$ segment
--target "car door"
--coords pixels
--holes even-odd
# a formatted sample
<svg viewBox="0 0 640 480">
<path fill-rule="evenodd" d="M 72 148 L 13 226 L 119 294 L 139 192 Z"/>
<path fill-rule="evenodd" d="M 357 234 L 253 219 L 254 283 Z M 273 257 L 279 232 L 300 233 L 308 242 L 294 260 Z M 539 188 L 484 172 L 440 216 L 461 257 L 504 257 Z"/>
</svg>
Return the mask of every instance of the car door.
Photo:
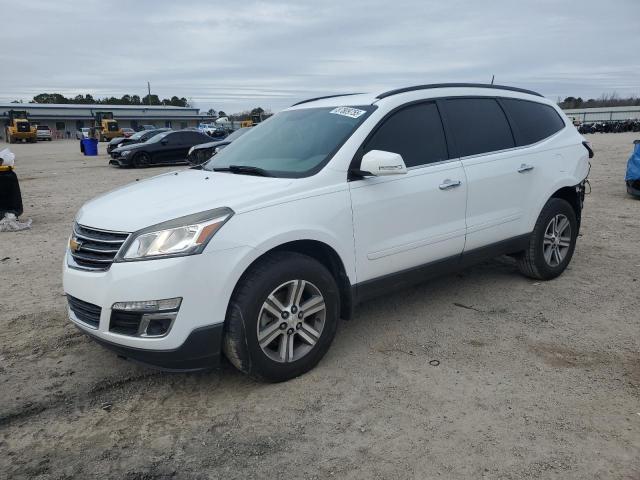
<svg viewBox="0 0 640 480">
<path fill-rule="evenodd" d="M 183 160 L 186 156 L 181 157 L 182 152 L 185 148 L 186 142 L 186 135 L 190 132 L 172 132 L 165 137 L 160 141 L 161 146 L 158 152 L 156 161 L 160 163 L 173 163 L 180 160 Z"/>
<path fill-rule="evenodd" d="M 521 227 L 519 233 L 529 233 L 538 217 L 539 211 L 547 200 L 550 193 L 549 189 L 563 173 L 568 164 L 563 157 L 565 150 L 558 147 L 556 134 L 565 128 L 574 128 L 571 124 L 566 124 L 554 107 L 546 104 L 522 99 L 508 98 L 499 98 L 498 100 L 507 115 L 514 134 L 517 148 L 513 153 L 517 169 L 527 186 L 522 192 L 525 210 Z"/>
<path fill-rule="evenodd" d="M 362 155 L 371 150 L 382 150 L 400 154 L 407 165 L 407 174 L 382 177 L 367 177 L 351 181 L 349 185 L 352 204 L 356 265 L 358 283 L 367 282 L 380 277 L 444 259 L 455 258 L 463 252 L 465 237 L 466 181 L 460 161 L 450 157 L 443 127 L 437 105 L 433 102 L 423 102 L 401 107 L 383 119 L 363 145 L 353 161 L 357 169 Z"/>
<path fill-rule="evenodd" d="M 469 251 L 521 235 L 525 217 L 526 205 L 531 185 L 526 163 L 519 158 L 515 149 L 514 136 L 504 111 L 496 99 L 487 97 L 474 97 L 470 98 L 452 98 L 440 100 L 438 104 L 441 108 L 446 125 L 464 169 L 468 184 L 468 195 L 466 215 L 467 233 L 465 251 Z"/>
</svg>

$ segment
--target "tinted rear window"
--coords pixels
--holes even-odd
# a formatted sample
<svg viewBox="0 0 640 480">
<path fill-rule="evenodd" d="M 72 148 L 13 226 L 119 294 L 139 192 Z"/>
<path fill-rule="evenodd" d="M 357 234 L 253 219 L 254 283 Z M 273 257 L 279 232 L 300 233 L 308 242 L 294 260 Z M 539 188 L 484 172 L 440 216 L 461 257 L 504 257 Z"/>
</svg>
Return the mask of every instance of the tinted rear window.
<svg viewBox="0 0 640 480">
<path fill-rule="evenodd" d="M 550 106 L 530 101 L 513 99 L 501 99 L 506 111 L 514 125 L 514 132 L 518 146 L 532 144 L 550 136 L 562 129 L 565 125 L 559 114 Z"/>
<path fill-rule="evenodd" d="M 422 165 L 447 159 L 448 155 L 444 131 L 438 109 L 434 103 L 423 103 L 406 107 L 394 113 L 377 129 L 364 148 L 364 153 L 373 150 L 381 150 L 396 153 L 401 155 L 407 167 Z"/>
<path fill-rule="evenodd" d="M 460 157 L 479 154 L 511 148 L 515 146 L 513 135 L 503 110 L 495 99 L 487 98 L 460 98 L 444 100 L 444 106 L 448 124 L 454 135 L 454 139 L 458 149 L 458 153 Z"/>
</svg>

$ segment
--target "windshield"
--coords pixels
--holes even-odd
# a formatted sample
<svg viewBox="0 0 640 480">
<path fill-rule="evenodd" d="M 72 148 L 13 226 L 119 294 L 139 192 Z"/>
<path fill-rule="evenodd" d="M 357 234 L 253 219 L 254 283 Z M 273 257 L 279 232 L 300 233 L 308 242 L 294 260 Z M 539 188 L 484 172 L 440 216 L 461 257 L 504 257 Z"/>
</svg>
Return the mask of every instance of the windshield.
<svg viewBox="0 0 640 480">
<path fill-rule="evenodd" d="M 145 131 L 141 131 L 134 134 L 129 137 L 132 140 L 138 140 L 145 135 L 146 132 Z"/>
<path fill-rule="evenodd" d="M 285 111 L 277 114 L 254 127 L 248 129 L 247 133 L 214 156 L 205 166 L 205 170 L 225 170 L 231 167 L 246 167 L 260 169 L 270 176 L 296 178 L 312 175 L 319 171 L 372 111 L 376 107 L 369 106 L 312 108 Z"/>
</svg>

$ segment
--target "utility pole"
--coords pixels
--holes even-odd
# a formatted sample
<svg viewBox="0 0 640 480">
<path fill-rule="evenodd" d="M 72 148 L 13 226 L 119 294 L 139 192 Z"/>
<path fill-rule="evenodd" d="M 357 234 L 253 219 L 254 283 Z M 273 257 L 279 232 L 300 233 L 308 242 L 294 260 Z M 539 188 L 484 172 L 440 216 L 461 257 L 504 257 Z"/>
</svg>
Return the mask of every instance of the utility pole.
<svg viewBox="0 0 640 480">
<path fill-rule="evenodd" d="M 149 81 L 147 82 L 148 88 L 148 105 L 150 105 L 150 97 L 151 93 L 150 88 L 150 83 Z"/>
</svg>

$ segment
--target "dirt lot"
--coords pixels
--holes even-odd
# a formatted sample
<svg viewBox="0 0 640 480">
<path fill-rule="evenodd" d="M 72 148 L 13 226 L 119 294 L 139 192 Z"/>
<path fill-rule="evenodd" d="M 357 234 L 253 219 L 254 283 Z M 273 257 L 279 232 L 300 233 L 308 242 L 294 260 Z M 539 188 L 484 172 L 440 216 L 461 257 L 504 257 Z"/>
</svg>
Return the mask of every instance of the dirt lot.
<svg viewBox="0 0 640 480">
<path fill-rule="evenodd" d="M 87 339 L 68 322 L 61 282 L 61 261 L 73 218 L 81 203 L 102 192 L 139 178 L 158 174 L 166 169 L 120 170 L 107 166 L 106 156 L 82 157 L 75 140 L 14 146 L 27 216 L 34 220 L 33 230 L 0 235 L 0 478 L 246 479 L 251 478 L 476 478 L 640 479 L 640 202 L 626 195 L 622 179 L 634 134 L 591 135 L 596 153 L 591 174 L 593 192 L 587 199 L 581 237 L 570 269 L 557 280 L 542 284 L 520 277 L 510 259 L 504 258 L 362 305 L 353 320 L 342 323 L 332 349 L 313 372 L 279 386 L 255 383 L 228 367 L 200 374 L 165 374 L 123 361 Z"/>
</svg>

